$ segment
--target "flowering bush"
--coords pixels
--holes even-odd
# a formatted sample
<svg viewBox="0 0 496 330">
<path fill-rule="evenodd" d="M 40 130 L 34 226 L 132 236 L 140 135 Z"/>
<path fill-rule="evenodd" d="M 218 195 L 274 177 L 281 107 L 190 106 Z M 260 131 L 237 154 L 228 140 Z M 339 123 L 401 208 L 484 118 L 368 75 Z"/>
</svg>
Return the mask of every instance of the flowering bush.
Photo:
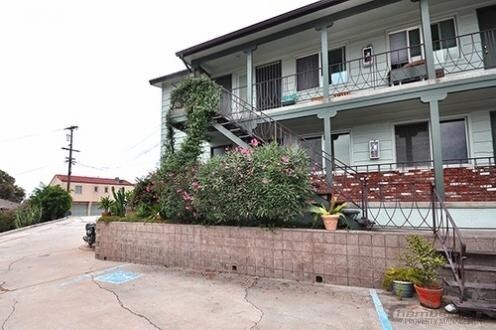
<svg viewBox="0 0 496 330">
<path fill-rule="evenodd" d="M 223 156 L 214 158 L 199 169 L 196 196 L 192 204 L 200 218 L 207 223 L 214 224 L 245 225 L 282 225 L 301 214 L 311 193 L 309 161 L 304 151 L 297 148 L 279 146 L 275 143 L 252 149 L 237 148 Z"/>
</svg>

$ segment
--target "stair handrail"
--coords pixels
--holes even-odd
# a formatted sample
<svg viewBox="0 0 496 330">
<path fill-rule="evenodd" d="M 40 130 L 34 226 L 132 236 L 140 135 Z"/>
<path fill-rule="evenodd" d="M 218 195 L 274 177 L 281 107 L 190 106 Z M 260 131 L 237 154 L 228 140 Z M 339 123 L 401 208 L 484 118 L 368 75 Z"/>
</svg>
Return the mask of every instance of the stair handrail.
<svg viewBox="0 0 496 330">
<path fill-rule="evenodd" d="M 434 184 L 432 186 L 432 204 L 433 226 L 432 226 L 435 237 L 439 240 L 443 251 L 447 259 L 448 263 L 459 289 L 460 298 L 460 302 L 463 302 L 465 295 L 465 272 L 464 263 L 466 256 L 466 246 L 461 232 L 452 217 L 443 200 L 440 196 Z"/>
<path fill-rule="evenodd" d="M 259 110 L 254 106 L 241 98 L 219 84 L 221 100 L 218 113 L 230 121 L 234 122 L 243 127 L 252 130 L 257 126 L 269 125 L 269 134 L 274 133 L 273 138 L 278 139 L 289 138 L 298 144 L 308 140 L 279 122 L 264 112 Z M 317 156 L 322 159 L 322 165 L 316 164 L 319 167 L 320 173 L 325 173 L 324 164 L 329 163 L 333 172 L 337 169 L 343 172 L 343 176 L 348 176 L 358 180 L 361 186 L 360 199 L 359 201 L 354 200 L 353 196 L 342 189 L 339 189 L 339 193 L 348 201 L 358 207 L 362 212 L 362 217 L 366 218 L 368 207 L 367 188 L 367 181 L 366 176 L 356 170 L 323 150 L 318 153 L 312 150 L 313 156 Z M 271 142 L 256 131 L 252 132 L 253 136 L 263 143 Z M 233 105 L 240 107 L 242 111 L 233 111 Z M 225 103 L 223 97 L 228 96 L 227 103 Z M 330 189 L 337 189 L 333 185 Z M 226 104 L 228 109 L 225 108 Z"/>
</svg>

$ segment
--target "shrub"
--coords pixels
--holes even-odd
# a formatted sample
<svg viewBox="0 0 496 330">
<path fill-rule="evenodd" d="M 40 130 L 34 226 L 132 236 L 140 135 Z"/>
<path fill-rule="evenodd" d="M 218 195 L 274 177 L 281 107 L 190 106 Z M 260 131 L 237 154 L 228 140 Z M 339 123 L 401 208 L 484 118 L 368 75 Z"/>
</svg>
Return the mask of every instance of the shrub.
<svg viewBox="0 0 496 330">
<path fill-rule="evenodd" d="M 1 211 L 0 209 L 0 232 L 11 230 L 16 228 L 15 223 L 15 211 L 13 210 L 7 210 Z"/>
<path fill-rule="evenodd" d="M 136 183 L 134 188 L 132 197 L 130 201 L 130 206 L 135 209 L 143 205 L 150 206 L 154 205 L 158 205 L 159 199 L 159 191 L 157 183 L 158 179 L 158 174 L 155 172 L 153 172 L 144 177 L 136 179 Z"/>
<path fill-rule="evenodd" d="M 198 174 L 198 181 L 192 181 L 191 188 L 194 193 L 192 204 L 198 213 L 207 223 L 218 224 L 247 225 L 278 225 L 290 221 L 303 212 L 311 192 L 309 161 L 304 151 L 298 148 L 281 146 L 272 144 L 252 149 L 238 149 L 228 152 L 225 156 L 214 158 L 201 168 Z"/>
<path fill-rule="evenodd" d="M 31 202 L 26 202 L 18 208 L 15 212 L 15 224 L 16 228 L 20 228 L 41 222 L 42 211 L 41 206 L 35 204 Z"/>
<path fill-rule="evenodd" d="M 46 221 L 50 220 L 57 219 L 64 217 L 70 209 L 72 203 L 72 199 L 69 193 L 59 186 L 40 186 L 42 187 L 36 188 L 29 200 L 31 205 L 39 205 L 42 210 L 41 221 Z"/>
</svg>

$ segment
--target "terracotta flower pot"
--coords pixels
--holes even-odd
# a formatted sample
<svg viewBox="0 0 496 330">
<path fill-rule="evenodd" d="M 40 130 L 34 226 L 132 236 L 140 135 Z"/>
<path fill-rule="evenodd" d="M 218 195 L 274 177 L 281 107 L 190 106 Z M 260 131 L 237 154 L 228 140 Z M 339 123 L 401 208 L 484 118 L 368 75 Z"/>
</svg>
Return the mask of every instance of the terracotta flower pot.
<svg viewBox="0 0 496 330">
<path fill-rule="evenodd" d="M 429 288 L 421 287 L 417 285 L 414 285 L 419 301 L 421 305 L 430 308 L 437 309 L 441 307 L 441 302 L 443 294 L 443 288 Z"/>
<path fill-rule="evenodd" d="M 335 231 L 337 228 L 338 223 L 339 219 L 339 215 L 323 215 L 321 217 L 324 223 L 325 229 L 331 231 Z"/>
</svg>

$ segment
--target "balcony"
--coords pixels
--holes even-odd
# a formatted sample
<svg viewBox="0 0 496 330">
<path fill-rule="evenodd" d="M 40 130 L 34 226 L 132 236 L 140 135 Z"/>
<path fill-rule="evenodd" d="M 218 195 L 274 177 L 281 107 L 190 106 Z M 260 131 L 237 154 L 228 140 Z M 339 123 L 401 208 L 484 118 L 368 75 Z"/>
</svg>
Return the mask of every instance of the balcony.
<svg viewBox="0 0 496 330">
<path fill-rule="evenodd" d="M 330 63 L 327 78 L 329 82 L 329 94 L 334 101 L 347 98 L 387 92 L 400 87 L 405 88 L 418 86 L 418 83 L 427 79 L 427 70 L 425 58 L 426 51 L 424 43 L 408 47 L 380 53 L 371 53 L 364 57 L 357 58 L 340 63 Z M 481 75 L 496 73 L 488 70 L 496 67 L 496 30 L 492 30 L 457 36 L 451 39 L 437 40 L 433 42 L 436 79 L 440 81 L 454 80 Z M 278 77 L 280 70 L 266 79 L 259 80 L 252 85 L 253 105 L 259 110 L 265 110 L 323 102 L 323 80 L 322 67 Z M 232 90 L 235 95 L 244 100 L 247 98 L 247 85 Z"/>
</svg>

